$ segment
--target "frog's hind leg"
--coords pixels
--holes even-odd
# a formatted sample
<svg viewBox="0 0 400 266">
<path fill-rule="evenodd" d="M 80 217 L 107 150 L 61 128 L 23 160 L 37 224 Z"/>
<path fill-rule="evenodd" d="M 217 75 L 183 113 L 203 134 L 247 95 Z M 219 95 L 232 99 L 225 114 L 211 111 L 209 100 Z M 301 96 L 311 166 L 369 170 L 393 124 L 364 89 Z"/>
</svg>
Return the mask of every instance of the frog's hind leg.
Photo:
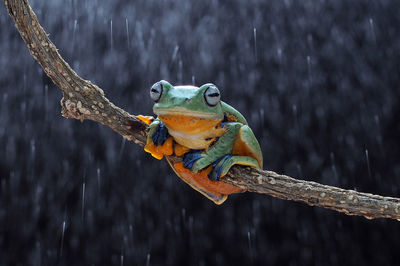
<svg viewBox="0 0 400 266">
<path fill-rule="evenodd" d="M 240 129 L 237 135 L 233 146 L 232 153 L 224 156 L 219 159 L 213 163 L 213 169 L 209 175 L 210 180 L 218 180 L 226 174 L 232 166 L 236 164 L 254 167 L 257 168 L 262 169 L 262 165 L 263 161 L 261 149 L 259 144 L 251 129 L 247 125 L 243 125 Z"/>
<path fill-rule="evenodd" d="M 211 180 L 216 181 L 220 180 L 220 178 L 227 174 L 227 173 L 232 166 L 236 164 L 254 167 L 256 168 L 260 168 L 257 160 L 253 158 L 248 156 L 243 156 L 227 155 L 216 161 L 213 165 L 213 170 L 210 172 L 208 176 Z"/>
<path fill-rule="evenodd" d="M 263 167 L 263 158 L 261 149 L 259 144 L 254 134 L 251 129 L 251 128 L 246 125 L 245 125 L 241 127 L 235 140 L 234 147 L 233 145 L 232 155 L 245 156 L 247 156 L 255 159 L 259 163 L 254 167 L 262 169 Z"/>
</svg>

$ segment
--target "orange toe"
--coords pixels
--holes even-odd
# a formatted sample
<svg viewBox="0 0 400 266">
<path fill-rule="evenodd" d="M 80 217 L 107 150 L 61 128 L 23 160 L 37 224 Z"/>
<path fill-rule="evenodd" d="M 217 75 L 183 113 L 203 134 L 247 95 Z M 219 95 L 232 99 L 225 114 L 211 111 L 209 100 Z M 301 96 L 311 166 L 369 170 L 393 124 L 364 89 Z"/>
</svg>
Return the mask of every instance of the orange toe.
<svg viewBox="0 0 400 266">
<path fill-rule="evenodd" d="M 163 153 L 160 152 L 158 147 L 154 145 L 154 143 L 153 142 L 149 142 L 149 143 L 145 145 L 144 150 L 149 153 L 154 157 L 157 159 L 161 160 L 163 157 Z"/>
<path fill-rule="evenodd" d="M 154 121 L 154 117 L 150 116 L 146 116 L 138 115 L 137 118 L 148 125 L 152 123 Z"/>
<path fill-rule="evenodd" d="M 173 153 L 173 141 L 172 137 L 170 137 L 163 143 L 165 144 L 157 146 L 151 141 L 146 144 L 144 149 L 146 152 L 151 153 L 151 155 L 157 159 L 161 160 L 162 159 L 164 155 L 172 155 Z"/>
<path fill-rule="evenodd" d="M 163 145 L 159 146 L 159 150 L 165 155 L 172 155 L 173 153 L 173 139 L 174 138 L 170 137 L 167 139 L 166 140 Z"/>
</svg>

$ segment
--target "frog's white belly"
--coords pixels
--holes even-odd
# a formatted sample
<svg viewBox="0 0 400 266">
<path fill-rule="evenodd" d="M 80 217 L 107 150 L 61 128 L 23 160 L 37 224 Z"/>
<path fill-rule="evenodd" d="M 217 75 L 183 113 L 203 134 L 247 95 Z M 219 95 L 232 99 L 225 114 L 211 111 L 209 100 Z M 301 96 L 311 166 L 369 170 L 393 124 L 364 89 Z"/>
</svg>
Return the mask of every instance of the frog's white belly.
<svg viewBox="0 0 400 266">
<path fill-rule="evenodd" d="M 169 134 L 173 137 L 176 142 L 182 145 L 191 149 L 207 149 L 216 136 L 215 134 L 210 134 L 210 132 L 204 132 L 196 134 L 189 134 L 168 129 Z"/>
</svg>

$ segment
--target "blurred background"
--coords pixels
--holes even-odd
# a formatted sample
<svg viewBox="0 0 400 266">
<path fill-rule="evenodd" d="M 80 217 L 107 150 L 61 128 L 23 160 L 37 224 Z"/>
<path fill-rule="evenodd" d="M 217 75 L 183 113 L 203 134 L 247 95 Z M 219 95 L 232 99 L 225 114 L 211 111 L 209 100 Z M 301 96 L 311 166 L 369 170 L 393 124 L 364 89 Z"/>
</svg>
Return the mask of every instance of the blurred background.
<svg viewBox="0 0 400 266">
<path fill-rule="evenodd" d="M 245 116 L 262 146 L 265 169 L 316 182 L 388 196 L 400 197 L 400 2 L 393 0 L 368 1 L 360 0 L 293 0 L 271 1 L 210 0 L 200 1 L 168 0 L 107 1 L 89 0 L 30 0 L 39 20 L 62 55 L 81 76 L 100 86 L 111 101 L 133 114 L 152 114 L 152 103 L 148 92 L 151 85 L 162 78 L 174 84 L 201 84 L 213 82 L 221 89 L 222 98 Z M 165 162 L 154 159 L 139 147 L 99 124 L 65 119 L 60 114 L 61 91 L 54 86 L 31 56 L 1 2 L 0 7 L 0 197 L 0 265 L 399 265 L 400 223 L 392 220 L 369 220 L 256 194 L 247 193 L 230 196 L 222 206 L 217 206 L 181 181 Z"/>
</svg>

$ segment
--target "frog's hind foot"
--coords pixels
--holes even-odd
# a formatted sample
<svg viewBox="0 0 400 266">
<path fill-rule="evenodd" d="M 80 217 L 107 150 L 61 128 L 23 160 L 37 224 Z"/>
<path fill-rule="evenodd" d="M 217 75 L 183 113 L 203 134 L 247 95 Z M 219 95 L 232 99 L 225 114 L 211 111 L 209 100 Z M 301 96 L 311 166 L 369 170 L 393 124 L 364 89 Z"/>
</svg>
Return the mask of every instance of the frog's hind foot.
<svg viewBox="0 0 400 266">
<path fill-rule="evenodd" d="M 218 181 L 225 175 L 226 175 L 229 170 L 232 166 L 236 164 L 250 166 L 257 168 L 259 168 L 259 165 L 256 159 L 253 158 L 248 156 L 234 156 L 229 154 L 220 158 L 212 164 L 213 169 L 212 170 L 208 175 L 209 179 L 213 181 Z"/>
<path fill-rule="evenodd" d="M 212 165 L 212 169 L 208 175 L 209 179 L 213 181 L 219 181 L 223 169 L 222 167 L 226 161 L 230 159 L 233 156 L 229 154 L 222 157 L 215 161 Z"/>
</svg>

